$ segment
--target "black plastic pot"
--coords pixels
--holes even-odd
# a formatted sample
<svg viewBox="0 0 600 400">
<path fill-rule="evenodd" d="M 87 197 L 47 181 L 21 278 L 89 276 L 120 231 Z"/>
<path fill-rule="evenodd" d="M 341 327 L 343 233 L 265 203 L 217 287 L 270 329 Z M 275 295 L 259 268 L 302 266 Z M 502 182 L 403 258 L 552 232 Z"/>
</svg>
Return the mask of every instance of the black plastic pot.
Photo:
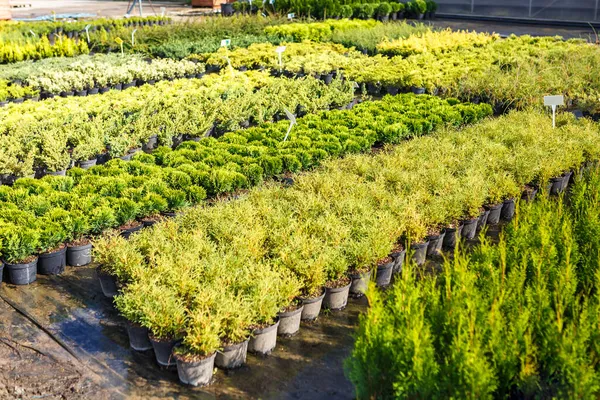
<svg viewBox="0 0 600 400">
<path fill-rule="evenodd" d="M 564 178 L 564 176 L 558 176 L 560 177 L 555 177 L 550 179 L 550 185 L 549 193 L 556 196 L 563 192 Z"/>
<path fill-rule="evenodd" d="M 257 329 L 253 331 L 253 335 L 250 340 L 248 346 L 248 350 L 249 352 L 261 355 L 269 355 L 276 346 L 277 336 L 277 331 L 279 323 L 279 319 L 274 324 L 265 328 L 261 329 Z"/>
<path fill-rule="evenodd" d="M 399 91 L 399 88 L 397 87 L 392 86 L 388 86 L 387 85 L 386 90 L 389 95 L 397 95 Z"/>
<path fill-rule="evenodd" d="M 391 282 L 394 264 L 393 258 L 391 261 L 383 265 L 377 266 L 376 277 L 376 285 L 379 287 L 384 287 L 388 286 Z"/>
<path fill-rule="evenodd" d="M 361 297 L 367 292 L 368 284 L 371 278 L 372 271 L 370 270 L 362 273 L 358 273 L 350 275 L 351 281 L 351 285 L 349 291 L 350 295 L 355 298 Z"/>
<path fill-rule="evenodd" d="M 351 282 L 347 285 L 342 287 L 336 288 L 326 288 L 325 296 L 323 302 L 323 306 L 328 309 L 333 310 L 340 310 L 344 308 L 347 304 Z"/>
<path fill-rule="evenodd" d="M 509 221 L 513 219 L 515 211 L 515 204 L 514 197 L 513 199 L 509 199 L 504 201 L 501 214 L 501 218 L 506 221 Z"/>
<path fill-rule="evenodd" d="M 229 3 L 222 3 L 221 6 L 221 12 L 222 16 L 229 16 L 233 15 L 233 4 Z"/>
<path fill-rule="evenodd" d="M 87 90 L 79 90 L 74 92 L 75 96 L 82 97 L 83 97 L 87 96 L 88 92 Z"/>
<path fill-rule="evenodd" d="M 325 289 L 320 296 L 311 298 L 300 298 L 304 307 L 301 314 L 301 320 L 306 321 L 312 321 L 316 320 L 319 316 L 325 294 Z"/>
<path fill-rule="evenodd" d="M 148 152 L 154 150 L 156 147 L 158 142 L 157 135 L 153 135 L 151 136 L 150 136 L 147 142 L 142 146 L 142 150 L 146 152 Z"/>
<path fill-rule="evenodd" d="M 0 284 L 2 283 L 4 274 L 3 275 L 4 271 L 4 263 L 0 261 Z"/>
<path fill-rule="evenodd" d="M 149 339 L 148 334 L 148 329 L 144 327 L 127 322 L 127 330 L 129 338 L 131 348 L 137 351 L 145 351 L 149 350 L 153 348 L 153 346 Z"/>
<path fill-rule="evenodd" d="M 214 364 L 216 352 L 202 360 L 190 362 L 184 360 L 176 354 L 174 357 L 176 362 L 179 380 L 183 383 L 193 386 L 203 386 L 208 385 L 211 381 L 213 376 Z"/>
<path fill-rule="evenodd" d="M 118 157 L 122 160 L 126 161 L 130 161 L 132 158 L 134 154 L 135 153 L 129 153 L 127 154 L 120 157 Z"/>
<path fill-rule="evenodd" d="M 572 172 L 568 172 L 563 175 L 562 187 L 562 191 L 564 191 L 568 188 L 570 180 L 573 174 Z"/>
<path fill-rule="evenodd" d="M 530 202 L 534 200 L 538 192 L 538 188 L 532 188 L 532 190 L 524 191 L 521 198 L 525 201 L 528 202 Z"/>
<path fill-rule="evenodd" d="M 15 264 L 5 263 L 8 274 L 9 281 L 13 284 L 18 285 L 28 285 L 36 280 L 38 258 L 36 257 L 34 260 L 28 263 L 19 263 Z"/>
<path fill-rule="evenodd" d="M 441 251 L 445 234 L 445 231 L 442 231 L 440 234 L 436 235 L 432 235 L 428 236 L 427 241 L 429 242 L 426 255 L 429 256 L 437 255 L 441 253 Z"/>
<path fill-rule="evenodd" d="M 429 244 L 428 240 L 424 242 L 418 243 L 414 243 L 410 246 L 413 252 L 412 259 L 419 266 L 424 264 L 426 259 L 427 251 Z"/>
<path fill-rule="evenodd" d="M 104 88 L 100 88 L 98 91 L 99 94 L 103 94 L 108 92 L 109 90 L 110 92 L 110 88 L 108 87 L 102 87 Z"/>
<path fill-rule="evenodd" d="M 74 92 L 72 91 L 64 91 L 59 93 L 60 97 L 66 97 L 73 96 L 74 94 Z"/>
<path fill-rule="evenodd" d="M 247 355 L 249 339 L 248 339 L 240 343 L 232 344 L 224 347 L 223 350 L 217 352 L 215 360 L 215 366 L 224 369 L 233 369 L 238 368 L 245 364 Z"/>
<path fill-rule="evenodd" d="M 92 260 L 91 251 L 93 244 L 89 243 L 81 246 L 67 246 L 67 251 L 66 255 L 67 261 L 67 265 L 76 267 L 77 266 L 84 266 L 89 264 Z"/>
<path fill-rule="evenodd" d="M 474 219 L 464 220 L 463 223 L 463 227 L 461 233 L 462 237 L 467 238 L 465 239 L 471 240 L 475 237 L 477 229 L 478 218 L 472 218 Z"/>
<path fill-rule="evenodd" d="M 443 247 L 447 249 L 454 249 L 456 246 L 461 236 L 461 232 L 463 228 L 462 223 L 456 227 L 449 227 L 445 228 L 445 235 L 443 243 Z"/>
<path fill-rule="evenodd" d="M 333 80 L 333 74 L 331 73 L 327 74 L 323 74 L 322 77 L 323 82 L 327 85 L 331 84 Z"/>
<path fill-rule="evenodd" d="M 122 90 L 123 90 L 136 86 L 136 80 L 134 80 L 132 81 L 122 85 Z"/>
<path fill-rule="evenodd" d="M 286 312 L 282 312 L 278 313 L 279 321 L 279 325 L 276 333 L 280 336 L 289 337 L 295 335 L 299 331 L 302 312 L 305 305 L 302 305 L 296 309 L 292 311 Z"/>
<path fill-rule="evenodd" d="M 89 94 L 87 95 L 93 95 L 98 94 L 100 89 L 96 87 L 89 89 L 87 93 Z"/>
<path fill-rule="evenodd" d="M 24 102 L 24 98 L 23 97 L 19 97 L 19 98 L 12 99 L 11 102 L 17 104 L 23 103 Z"/>
<path fill-rule="evenodd" d="M 404 262 L 406 254 L 406 250 L 404 249 L 402 250 L 397 252 L 393 252 L 389 255 L 395 260 L 394 266 L 393 273 L 397 273 L 401 272 Z"/>
<path fill-rule="evenodd" d="M 140 225 L 125 229 L 123 229 L 120 233 L 120 235 L 126 239 L 130 239 L 129 238 L 131 235 L 132 234 L 139 231 L 144 227 L 143 223 L 140 224 Z"/>
<path fill-rule="evenodd" d="M 411 90 L 413 94 L 418 95 L 425 94 L 426 89 L 422 87 L 413 87 L 415 86 L 411 87 Z"/>
<path fill-rule="evenodd" d="M 503 203 L 499 203 L 499 204 L 487 206 L 487 208 L 489 211 L 488 220 L 487 218 L 487 223 L 491 225 L 495 225 L 499 223 L 503 206 Z"/>
<path fill-rule="evenodd" d="M 376 95 L 380 93 L 380 87 L 377 85 L 373 83 L 367 83 L 366 86 L 368 94 L 372 95 Z"/>
<path fill-rule="evenodd" d="M 487 225 L 490 211 L 487 209 L 485 209 L 485 210 L 481 212 L 479 217 L 478 220 L 477 229 L 480 230 L 484 228 Z"/>
<path fill-rule="evenodd" d="M 54 176 L 66 176 L 66 170 L 62 170 L 60 171 L 51 171 L 46 173 L 47 175 Z"/>
<path fill-rule="evenodd" d="M 82 161 L 80 161 L 77 163 L 79 167 L 85 170 L 86 170 L 96 165 L 97 163 L 97 158 L 94 158 L 94 159 Z"/>
<path fill-rule="evenodd" d="M 122 90 L 123 86 L 121 83 L 117 83 L 119 84 L 115 84 L 112 88 L 112 89 L 117 90 Z"/>
<path fill-rule="evenodd" d="M 40 254 L 38 260 L 37 273 L 44 275 L 57 275 L 63 272 L 66 265 L 66 254 L 67 248 L 65 245 L 63 248 L 53 252 L 48 252 Z"/>
<path fill-rule="evenodd" d="M 171 367 L 176 365 L 176 361 L 172 355 L 172 351 L 175 346 L 178 342 L 177 340 L 157 340 L 151 336 L 148 336 L 154 350 L 156 360 L 159 365 L 163 367 Z"/>
<path fill-rule="evenodd" d="M 103 293 L 105 297 L 112 298 L 118 294 L 117 282 L 115 276 L 108 274 L 102 271 L 101 266 L 98 266 L 96 269 L 97 276 Z"/>
</svg>

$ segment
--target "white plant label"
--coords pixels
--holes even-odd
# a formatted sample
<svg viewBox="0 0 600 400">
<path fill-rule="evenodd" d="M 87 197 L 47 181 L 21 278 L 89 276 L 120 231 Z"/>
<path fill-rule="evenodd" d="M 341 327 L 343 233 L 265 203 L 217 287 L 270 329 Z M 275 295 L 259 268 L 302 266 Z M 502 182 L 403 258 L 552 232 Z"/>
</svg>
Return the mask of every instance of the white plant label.
<svg viewBox="0 0 600 400">
<path fill-rule="evenodd" d="M 281 69 L 283 65 L 282 58 L 282 53 L 286 50 L 286 46 L 279 46 L 275 50 L 278 55 L 279 68 L 280 67 Z"/>
<path fill-rule="evenodd" d="M 552 125 L 555 129 L 556 111 L 557 106 L 563 106 L 564 104 L 564 96 L 562 95 L 554 95 L 550 96 L 544 96 L 544 105 L 546 106 L 550 106 L 552 109 Z"/>
<path fill-rule="evenodd" d="M 160 7 L 161 12 L 161 16 L 163 17 L 165 16 L 166 8 L 164 7 Z"/>
<path fill-rule="evenodd" d="M 291 20 L 292 19 L 296 16 L 295 15 L 294 13 L 289 13 L 287 16 L 287 18 Z"/>
<path fill-rule="evenodd" d="M 37 37 L 37 34 L 32 30 L 30 30 L 30 34 L 31 33 L 33 37 Z"/>
<path fill-rule="evenodd" d="M 274 0 L 269 0 L 269 4 L 273 5 L 274 4 Z"/>
<path fill-rule="evenodd" d="M 230 39 L 225 39 L 221 40 L 221 47 L 228 47 L 230 44 Z"/>
<path fill-rule="evenodd" d="M 135 43 L 135 38 L 134 38 L 136 31 L 137 33 L 137 28 L 132 31 L 131 40 L 132 47 L 134 47 Z"/>
<path fill-rule="evenodd" d="M 89 23 L 85 28 L 87 40 L 88 44 L 90 41 L 89 30 L 91 26 Z"/>
<path fill-rule="evenodd" d="M 285 136 L 283 141 L 285 142 L 287 139 L 292 128 L 296 123 L 296 119 L 295 117 L 288 109 L 284 108 L 284 111 L 287 117 L 290 121 L 290 125 Z"/>
</svg>

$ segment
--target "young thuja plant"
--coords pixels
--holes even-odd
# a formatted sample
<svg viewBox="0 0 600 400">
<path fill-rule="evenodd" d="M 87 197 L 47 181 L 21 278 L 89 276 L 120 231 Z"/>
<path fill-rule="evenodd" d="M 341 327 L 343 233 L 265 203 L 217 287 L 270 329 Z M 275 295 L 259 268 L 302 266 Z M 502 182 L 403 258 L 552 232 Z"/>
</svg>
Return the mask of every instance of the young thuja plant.
<svg viewBox="0 0 600 400">
<path fill-rule="evenodd" d="M 189 312 L 183 338 L 182 345 L 175 348 L 174 354 L 182 358 L 187 361 L 197 360 L 211 355 L 220 348 L 221 343 L 220 339 L 222 314 L 221 316 L 221 306 L 213 303 L 214 299 L 212 296 L 206 296 L 205 293 L 200 293 Z"/>
<path fill-rule="evenodd" d="M 63 247 L 68 238 L 70 233 L 69 228 L 71 224 L 70 221 L 70 213 L 64 209 L 58 208 L 53 208 L 46 213 L 42 218 L 38 219 L 36 224 L 39 232 L 39 253 L 52 252 L 58 250 Z"/>
<path fill-rule="evenodd" d="M 137 321 L 131 321 L 141 325 L 149 329 L 151 334 L 151 338 L 158 340 L 172 340 L 181 337 L 185 330 L 186 320 L 186 310 L 182 301 L 177 296 L 173 290 L 161 285 L 151 278 L 147 278 L 142 281 L 130 283 L 123 291 L 120 299 L 115 301 L 118 310 L 137 319 Z"/>
<path fill-rule="evenodd" d="M 10 223 L 3 223 L 0 227 L 0 242 L 2 245 L 2 258 L 7 263 L 13 264 L 28 263 L 35 259 L 35 255 L 39 246 L 39 242 L 40 236 L 38 230 L 25 226 L 21 226 Z"/>
<path fill-rule="evenodd" d="M 143 256 L 136 247 L 132 246 L 118 231 L 112 230 L 94 240 L 93 245 L 94 260 L 98 263 L 102 271 L 117 278 L 119 282 L 126 284 L 142 278 L 146 269 L 144 263 Z M 141 309 L 127 306 L 121 309 L 121 313 L 129 320 L 135 323 L 140 323 L 139 313 Z M 125 314 L 125 312 L 130 312 L 138 317 L 131 317 Z M 142 299 L 132 299 L 132 301 L 140 300 Z"/>
</svg>

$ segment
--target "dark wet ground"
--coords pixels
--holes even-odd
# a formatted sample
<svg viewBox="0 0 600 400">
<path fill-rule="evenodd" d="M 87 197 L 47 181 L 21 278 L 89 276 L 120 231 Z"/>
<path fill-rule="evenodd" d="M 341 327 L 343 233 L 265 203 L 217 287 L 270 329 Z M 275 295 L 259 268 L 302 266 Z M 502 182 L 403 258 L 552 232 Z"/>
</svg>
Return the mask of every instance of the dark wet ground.
<svg viewBox="0 0 600 400">
<path fill-rule="evenodd" d="M 92 267 L 68 268 L 62 276 L 38 276 L 38 281 L 29 286 L 21 287 L 3 283 L 0 294 L 4 300 L 0 301 L 0 398 L 83 398 L 87 399 L 156 398 L 185 398 L 338 399 L 353 399 L 353 387 L 344 376 L 342 365 L 345 358 L 349 355 L 353 341 L 352 334 L 360 313 L 366 309 L 366 299 L 352 300 L 344 311 L 324 313 L 317 322 L 302 325 L 299 335 L 288 339 L 278 338 L 278 346 L 271 356 L 263 359 L 249 354 L 247 366 L 230 374 L 218 370 L 214 383 L 206 388 L 192 388 L 179 384 L 176 371 L 161 370 L 156 363 L 152 352 L 138 353 L 130 349 L 124 324 L 109 300 L 103 296 Z M 6 301 L 13 304 L 42 327 L 37 326 L 29 319 L 10 307 Z"/>
</svg>

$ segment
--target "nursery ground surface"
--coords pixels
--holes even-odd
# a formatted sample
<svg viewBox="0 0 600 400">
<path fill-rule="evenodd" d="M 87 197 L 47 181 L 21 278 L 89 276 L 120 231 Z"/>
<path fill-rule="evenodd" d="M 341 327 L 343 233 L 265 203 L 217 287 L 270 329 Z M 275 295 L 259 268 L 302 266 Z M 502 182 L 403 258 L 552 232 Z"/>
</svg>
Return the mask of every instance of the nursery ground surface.
<svg viewBox="0 0 600 400">
<path fill-rule="evenodd" d="M 299 334 L 290 339 L 278 338 L 277 348 L 271 356 L 264 358 L 249 355 L 247 365 L 229 374 L 219 370 L 215 375 L 215 383 L 205 388 L 191 388 L 179 384 L 176 371 L 161 370 L 157 365 L 152 352 L 137 353 L 130 349 L 124 322 L 101 291 L 93 267 L 67 268 L 61 276 L 38 276 L 37 282 L 25 288 L 2 283 L 0 306 L 0 397 L 89 399 L 154 398 L 201 398 L 352 399 L 353 395 L 352 385 L 344 376 L 342 365 L 345 358 L 349 355 L 353 342 L 352 334 L 358 322 L 358 315 L 366 309 L 366 299 L 350 300 L 347 308 L 341 312 L 325 313 L 317 322 L 302 325 Z M 43 327 L 70 350 L 72 354 L 28 318 L 13 309 L 6 301 L 12 303 Z"/>
</svg>

